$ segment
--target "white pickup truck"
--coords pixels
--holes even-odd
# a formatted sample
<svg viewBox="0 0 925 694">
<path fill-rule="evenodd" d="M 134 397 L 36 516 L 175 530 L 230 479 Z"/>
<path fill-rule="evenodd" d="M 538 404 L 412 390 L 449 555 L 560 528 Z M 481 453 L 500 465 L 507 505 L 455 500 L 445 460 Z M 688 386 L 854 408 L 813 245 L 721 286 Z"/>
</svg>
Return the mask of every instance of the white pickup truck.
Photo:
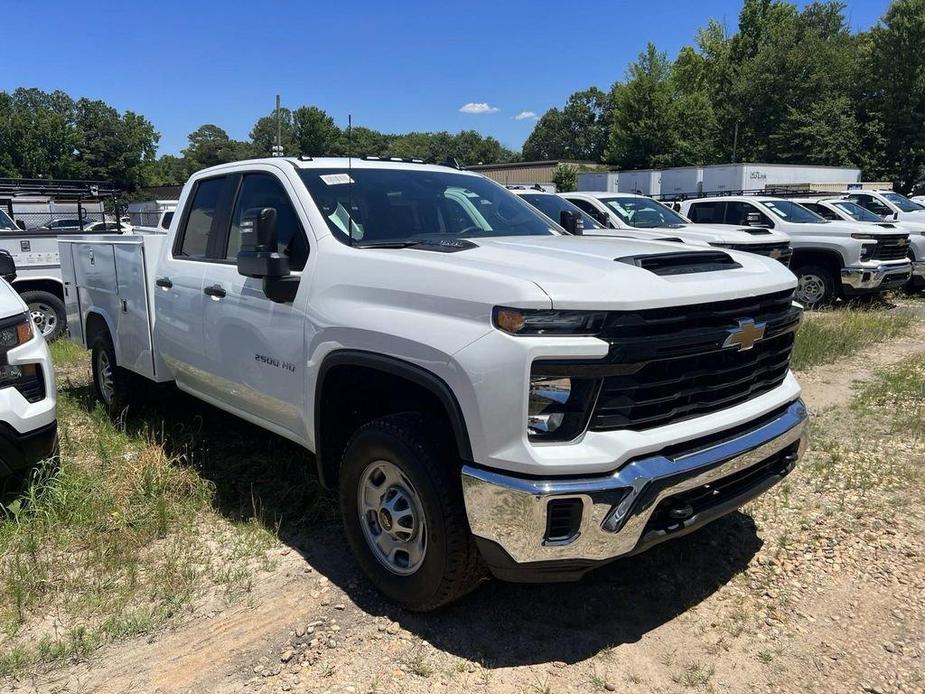
<svg viewBox="0 0 925 694">
<path fill-rule="evenodd" d="M 169 234 L 61 240 L 70 335 L 92 350 L 94 384 L 101 400 L 116 410 L 126 401 L 128 372 L 163 382 L 300 444 L 312 454 L 322 483 L 337 491 L 347 538 L 362 570 L 386 596 L 412 609 L 431 610 L 470 591 L 488 571 L 504 579 L 526 581 L 573 580 L 602 563 L 690 532 L 768 489 L 792 470 L 804 446 L 806 413 L 788 364 L 802 310 L 792 299 L 797 280 L 781 263 L 758 255 L 636 239 L 573 237 L 501 186 L 476 174 L 447 167 L 390 160 L 277 158 L 223 164 L 197 173 L 186 183 Z"/>
<path fill-rule="evenodd" d="M 564 198 L 592 216 L 609 229 L 617 229 L 622 234 L 671 234 L 684 242 L 755 253 L 773 258 L 788 266 L 791 255 L 790 240 L 786 235 L 770 229 L 749 227 L 744 220 L 735 227 L 721 224 L 711 225 L 696 224 L 667 206 L 648 197 L 634 194 L 599 192 L 570 192 L 559 194 Z M 605 235 L 612 232 L 591 230 L 589 234 Z"/>
<path fill-rule="evenodd" d="M 912 276 L 907 285 L 910 292 L 925 288 L 925 218 L 918 221 L 908 218 L 898 221 L 894 220 L 892 214 L 883 217 L 870 211 L 853 200 L 842 197 L 816 197 L 795 199 L 794 201 L 830 221 L 842 221 L 895 230 L 896 233 L 909 233 L 908 257 L 912 265 Z"/>
<path fill-rule="evenodd" d="M 16 268 L 11 254 L 0 249 L 0 351 L 0 491 L 17 488 L 35 464 L 54 456 L 57 448 L 56 397 L 54 373 L 50 353 L 45 340 L 35 324 L 26 305 L 10 284 L 16 278 Z"/>
<path fill-rule="evenodd" d="M 735 195 L 687 200 L 682 203 L 682 213 L 697 223 L 712 224 L 741 224 L 744 219 L 751 226 L 776 230 L 789 235 L 793 251 L 790 266 L 799 282 L 796 298 L 807 307 L 814 307 L 829 304 L 839 298 L 874 294 L 906 284 L 912 275 L 912 266 L 907 257 L 909 238 L 906 232 L 850 222 L 831 222 L 793 201 L 765 195 Z"/>
</svg>

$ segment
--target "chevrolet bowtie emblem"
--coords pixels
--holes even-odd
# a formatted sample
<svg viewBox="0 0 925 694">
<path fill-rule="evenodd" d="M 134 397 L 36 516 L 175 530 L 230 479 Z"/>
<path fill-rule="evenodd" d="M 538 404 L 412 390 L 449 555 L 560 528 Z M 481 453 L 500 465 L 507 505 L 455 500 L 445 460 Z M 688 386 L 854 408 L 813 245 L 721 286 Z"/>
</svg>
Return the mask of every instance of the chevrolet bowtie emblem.
<svg viewBox="0 0 925 694">
<path fill-rule="evenodd" d="M 757 341 L 761 340 L 764 336 L 766 323 L 760 323 L 756 324 L 751 318 L 746 320 L 739 320 L 738 327 L 729 331 L 729 335 L 723 344 L 723 348 L 737 346 L 739 351 L 744 351 L 752 348 Z"/>
</svg>

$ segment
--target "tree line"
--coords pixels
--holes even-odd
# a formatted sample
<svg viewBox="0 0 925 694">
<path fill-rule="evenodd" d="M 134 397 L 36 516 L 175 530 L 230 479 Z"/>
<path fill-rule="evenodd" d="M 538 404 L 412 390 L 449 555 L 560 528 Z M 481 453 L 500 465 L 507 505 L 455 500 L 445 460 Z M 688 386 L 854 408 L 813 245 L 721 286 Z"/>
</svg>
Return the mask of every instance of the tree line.
<svg viewBox="0 0 925 694">
<path fill-rule="evenodd" d="M 325 111 L 313 106 L 280 109 L 281 139 L 285 154 L 326 155 L 365 154 L 420 158 L 438 162 L 453 158 L 465 165 L 542 159 L 574 159 L 605 163 L 624 170 L 747 161 L 858 166 L 867 180 L 888 180 L 905 193 L 925 180 L 925 0 L 894 0 L 879 23 L 868 31 L 852 32 L 845 17 L 845 4 L 836 0 L 813 1 L 802 9 L 785 0 L 744 0 L 734 33 L 713 19 L 697 31 L 695 45 L 683 47 L 673 59 L 651 43 L 607 91 L 595 86 L 573 93 L 562 107 L 548 110 L 538 121 L 519 154 L 477 131 L 389 134 L 365 127 L 354 127 L 350 137 Z M 179 155 L 156 156 L 159 133 L 145 117 L 131 111 L 120 112 L 101 101 L 26 88 L 0 93 L 0 177 L 103 178 L 131 191 L 143 186 L 180 183 L 199 168 L 244 158 L 271 155 L 277 132 L 276 111 L 256 120 L 247 140 L 234 140 L 218 125 L 206 123 L 188 135 L 188 144 Z"/>
<path fill-rule="evenodd" d="M 155 156 L 160 135 L 147 118 L 131 111 L 120 112 L 101 101 L 82 98 L 75 100 L 62 91 L 46 92 L 32 88 L 20 88 L 11 93 L 0 92 L 0 177 L 106 180 L 129 192 L 145 187 L 183 183 L 190 174 L 204 167 L 247 158 L 270 156 L 277 137 L 277 115 L 275 110 L 256 121 L 246 141 L 232 139 L 222 127 L 206 123 L 188 135 L 188 144 L 179 155 Z M 417 158 L 441 162 L 453 158 L 464 164 L 510 162 L 520 155 L 504 147 L 496 138 L 470 130 L 457 133 L 439 132 L 384 133 L 365 127 L 353 127 L 350 133 L 336 125 L 332 117 L 315 106 L 303 106 L 296 109 L 281 108 L 279 112 L 281 141 L 285 154 L 314 156 L 371 155 Z"/>
<path fill-rule="evenodd" d="M 845 17 L 845 4 L 837 1 L 812 2 L 800 10 L 793 3 L 775 0 L 744 0 L 735 33 L 713 19 L 697 32 L 695 45 L 683 47 L 673 59 L 650 43 L 607 92 L 595 86 L 572 94 L 562 108 L 552 108 L 541 117 L 523 147 L 523 159 L 575 159 L 604 162 L 624 170 L 751 161 L 861 167 L 867 180 L 890 180 L 905 193 L 925 180 L 925 0 L 893 0 L 884 17 L 870 31 L 852 32 Z"/>
</svg>

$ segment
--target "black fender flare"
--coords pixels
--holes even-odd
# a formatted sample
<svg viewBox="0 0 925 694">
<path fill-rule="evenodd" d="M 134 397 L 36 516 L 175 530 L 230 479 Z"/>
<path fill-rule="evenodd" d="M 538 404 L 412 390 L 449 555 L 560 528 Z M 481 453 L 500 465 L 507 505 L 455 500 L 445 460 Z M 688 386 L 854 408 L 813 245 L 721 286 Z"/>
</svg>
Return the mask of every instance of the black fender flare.
<svg viewBox="0 0 925 694">
<path fill-rule="evenodd" d="M 314 410 L 314 443 L 317 471 L 322 485 L 327 488 L 329 486 L 324 473 L 324 467 L 321 425 L 322 399 L 327 374 L 333 367 L 350 366 L 369 368 L 405 379 L 431 392 L 443 406 L 451 425 L 460 459 L 472 463 L 473 456 L 467 428 L 462 410 L 453 391 L 443 379 L 424 368 L 395 357 L 367 351 L 347 349 L 340 349 L 332 352 L 325 356 L 319 369 L 315 387 Z"/>
</svg>

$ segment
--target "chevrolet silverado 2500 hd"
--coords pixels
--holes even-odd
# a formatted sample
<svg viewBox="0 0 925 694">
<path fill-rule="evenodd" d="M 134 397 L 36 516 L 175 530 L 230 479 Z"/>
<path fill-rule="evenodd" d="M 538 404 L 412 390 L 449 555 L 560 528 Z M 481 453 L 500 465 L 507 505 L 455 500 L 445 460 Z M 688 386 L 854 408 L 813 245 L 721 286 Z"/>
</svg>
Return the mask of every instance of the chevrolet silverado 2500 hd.
<svg viewBox="0 0 925 694">
<path fill-rule="evenodd" d="M 623 234 L 636 234 L 657 232 L 676 236 L 686 243 L 698 243 L 711 246 L 755 253 L 774 258 L 787 265 L 791 256 L 790 240 L 786 235 L 769 229 L 759 229 L 742 224 L 737 228 L 731 226 L 695 224 L 669 207 L 646 196 L 622 193 L 594 192 L 572 192 L 559 194 L 612 229 L 616 229 Z M 607 231 L 592 231 L 588 233 L 607 235 Z"/>
<path fill-rule="evenodd" d="M 26 303 L 9 284 L 16 278 L 14 260 L 8 252 L 0 250 L 0 319 L 0 489 L 19 484 L 33 466 L 43 460 L 54 456 L 56 449 L 56 395 L 54 375 L 50 354 L 45 340 L 35 324 Z"/>
<path fill-rule="evenodd" d="M 875 294 L 889 288 L 902 286 L 911 278 L 912 266 L 906 255 L 909 241 L 907 233 L 873 226 L 846 222 L 830 222 L 804 207 L 790 200 L 760 195 L 744 195 L 685 200 L 682 204 L 682 213 L 697 223 L 714 224 L 747 224 L 760 228 L 774 229 L 789 235 L 793 251 L 790 266 L 798 280 L 797 300 L 806 306 L 815 307 L 831 303 L 841 296 L 848 297 Z"/>
<path fill-rule="evenodd" d="M 416 610 L 432 609 L 469 591 L 489 571 L 507 580 L 574 580 L 595 566 L 689 532 L 767 490 L 793 468 L 803 447 L 806 413 L 788 363 L 802 309 L 791 300 L 797 281 L 781 263 L 758 255 L 654 241 L 572 236 L 501 186 L 479 175 L 441 166 L 369 159 L 274 159 L 225 164 L 198 172 L 186 183 L 169 234 L 61 240 L 70 335 L 91 349 L 94 380 L 100 399 L 113 409 L 125 400 L 128 372 L 175 385 L 192 395 L 304 446 L 313 456 L 323 483 L 337 490 L 348 541 L 364 573 L 387 597 Z"/>
<path fill-rule="evenodd" d="M 843 221 L 877 226 L 882 228 L 895 230 L 897 234 L 908 233 L 909 237 L 908 251 L 907 256 L 912 264 L 912 275 L 907 284 L 907 290 L 914 291 L 925 288 L 925 219 L 915 221 L 908 218 L 898 221 L 894 220 L 891 215 L 883 218 L 854 201 L 843 197 L 823 197 L 794 199 L 798 203 L 830 221 Z"/>
</svg>

